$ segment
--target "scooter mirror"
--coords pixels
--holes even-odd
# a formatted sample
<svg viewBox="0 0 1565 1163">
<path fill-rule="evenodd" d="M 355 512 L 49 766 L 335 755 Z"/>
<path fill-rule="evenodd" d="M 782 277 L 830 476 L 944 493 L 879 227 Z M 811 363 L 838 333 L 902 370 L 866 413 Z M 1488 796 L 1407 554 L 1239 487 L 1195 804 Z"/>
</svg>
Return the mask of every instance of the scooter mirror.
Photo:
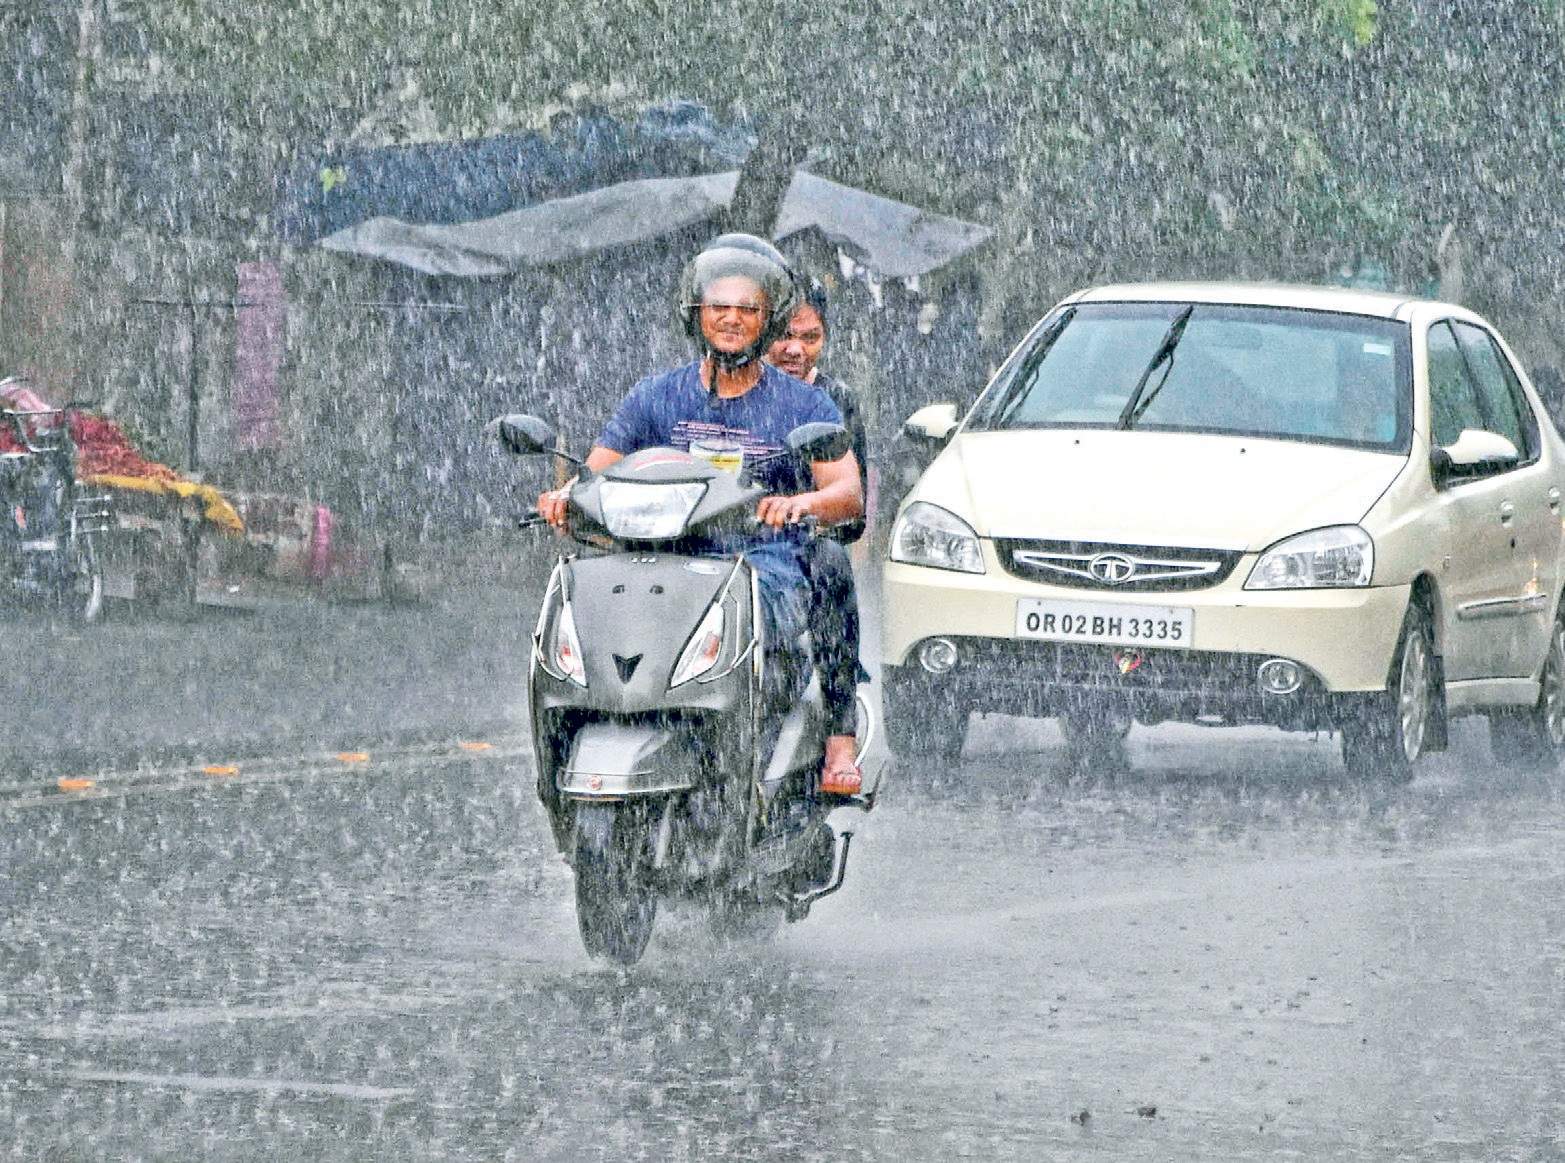
<svg viewBox="0 0 1565 1163">
<path fill-rule="evenodd" d="M 846 428 L 839 424 L 824 422 L 811 422 L 795 428 L 788 434 L 787 443 L 791 450 L 809 462 L 837 461 L 852 449 L 852 439 Z"/>
<path fill-rule="evenodd" d="M 519 455 L 532 455 L 554 451 L 555 433 L 548 423 L 536 417 L 526 414 L 508 414 L 494 419 L 484 426 L 486 431 L 494 433 L 509 452 Z"/>
</svg>

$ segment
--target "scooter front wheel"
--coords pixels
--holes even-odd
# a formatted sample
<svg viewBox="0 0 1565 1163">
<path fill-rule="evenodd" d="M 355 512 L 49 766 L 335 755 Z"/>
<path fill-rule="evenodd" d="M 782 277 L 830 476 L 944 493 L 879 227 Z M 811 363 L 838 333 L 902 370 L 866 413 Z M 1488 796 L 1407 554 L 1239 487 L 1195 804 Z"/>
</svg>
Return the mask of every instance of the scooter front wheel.
<svg viewBox="0 0 1565 1163">
<path fill-rule="evenodd" d="M 574 863 L 578 925 L 588 955 L 628 966 L 638 963 L 649 941 L 657 911 L 657 895 L 648 875 L 649 838 L 642 814 L 623 804 L 580 804 L 576 810 L 577 831 Z"/>
</svg>

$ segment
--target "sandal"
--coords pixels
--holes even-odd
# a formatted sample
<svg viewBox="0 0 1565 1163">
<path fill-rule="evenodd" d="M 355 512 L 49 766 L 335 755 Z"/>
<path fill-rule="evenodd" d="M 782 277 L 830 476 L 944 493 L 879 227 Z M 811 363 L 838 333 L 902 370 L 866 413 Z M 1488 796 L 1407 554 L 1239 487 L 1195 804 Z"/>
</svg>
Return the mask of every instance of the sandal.
<svg viewBox="0 0 1565 1163">
<path fill-rule="evenodd" d="M 857 764 L 849 763 L 834 768 L 822 774 L 820 784 L 820 790 L 823 794 L 847 796 L 854 796 L 860 794 L 862 787 L 862 771 Z"/>
</svg>

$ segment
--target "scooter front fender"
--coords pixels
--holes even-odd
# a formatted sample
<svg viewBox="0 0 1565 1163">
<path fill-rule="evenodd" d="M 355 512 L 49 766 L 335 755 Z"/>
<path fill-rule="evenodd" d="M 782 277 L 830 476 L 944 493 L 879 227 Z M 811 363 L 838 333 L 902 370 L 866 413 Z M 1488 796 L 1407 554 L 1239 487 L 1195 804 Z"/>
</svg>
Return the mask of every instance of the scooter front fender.
<svg viewBox="0 0 1565 1163">
<path fill-rule="evenodd" d="M 585 724 L 576 735 L 566 762 L 560 770 L 557 785 L 561 794 L 576 799 L 619 799 L 688 790 L 694 786 L 697 774 L 694 757 L 686 736 L 674 729 L 654 724 L 619 721 L 598 721 Z"/>
</svg>

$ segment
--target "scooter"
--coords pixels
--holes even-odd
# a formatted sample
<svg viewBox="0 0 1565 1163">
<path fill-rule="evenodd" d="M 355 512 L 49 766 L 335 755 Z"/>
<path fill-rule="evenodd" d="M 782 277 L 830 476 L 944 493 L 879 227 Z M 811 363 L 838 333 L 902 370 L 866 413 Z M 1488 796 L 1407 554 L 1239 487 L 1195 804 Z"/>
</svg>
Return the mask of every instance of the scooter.
<svg viewBox="0 0 1565 1163">
<path fill-rule="evenodd" d="M 807 916 L 814 903 L 841 889 L 853 833 L 835 834 L 826 817 L 839 806 L 872 810 L 880 785 L 854 796 L 823 794 L 818 786 L 827 728 L 818 674 L 812 666 L 795 703 L 776 718 L 766 705 L 767 669 L 788 664 L 765 638 L 757 578 L 742 553 L 713 557 L 710 538 L 755 529 L 757 500 L 766 493 L 746 475 L 674 448 L 645 449 L 596 474 L 556 447 L 553 429 L 536 417 L 509 414 L 488 425 L 512 454 L 558 456 L 582 468 L 568 495 L 567 526 L 582 553 L 563 551 L 550 577 L 532 641 L 529 690 L 538 793 L 561 853 L 574 869 L 579 932 L 589 954 L 625 965 L 636 964 L 646 949 L 661 899 L 680 898 L 703 904 L 720 931 L 752 933 Z M 841 426 L 817 423 L 796 428 L 787 441 L 792 452 L 808 460 L 837 459 L 848 446 Z M 860 759 L 873 737 L 872 711 L 860 696 Z M 804 642 L 790 657 L 811 657 Z"/>
<path fill-rule="evenodd" d="M 67 423 L 68 413 L 81 406 L 73 403 L 61 409 L 27 410 L 0 409 L 0 418 L 14 438 L 12 451 L 0 451 L 0 560 L 0 587 L 6 597 L 42 603 L 81 623 L 95 622 L 104 610 L 104 576 L 98 542 L 115 524 L 111 496 L 85 494 L 76 478 L 76 452 Z"/>
</svg>

